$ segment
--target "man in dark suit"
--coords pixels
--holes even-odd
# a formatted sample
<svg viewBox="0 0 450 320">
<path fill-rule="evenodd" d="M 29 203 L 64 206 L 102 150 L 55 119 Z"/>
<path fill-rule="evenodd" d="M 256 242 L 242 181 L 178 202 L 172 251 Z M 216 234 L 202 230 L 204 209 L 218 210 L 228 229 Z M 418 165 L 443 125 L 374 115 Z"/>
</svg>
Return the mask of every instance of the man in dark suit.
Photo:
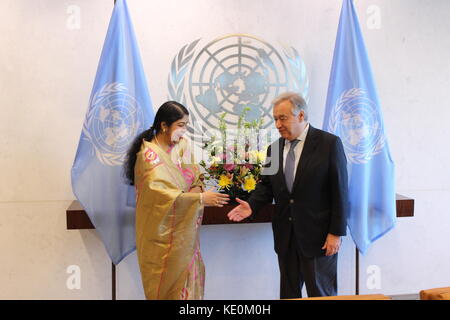
<svg viewBox="0 0 450 320">
<path fill-rule="evenodd" d="M 230 220 L 237 221 L 256 215 L 261 208 L 275 199 L 275 215 L 272 222 L 275 250 L 278 256 L 280 272 L 280 298 L 294 298 L 301 297 L 301 289 L 305 283 L 309 297 L 337 295 L 337 255 L 341 242 L 341 236 L 346 235 L 346 223 L 348 207 L 348 183 L 346 159 L 342 143 L 339 137 L 312 127 L 307 121 L 307 106 L 303 98 L 297 94 L 288 92 L 275 99 L 273 103 L 273 113 L 275 124 L 281 137 L 267 149 L 267 160 L 262 175 L 262 179 L 247 201 L 236 199 L 241 204 L 227 214 Z"/>
</svg>

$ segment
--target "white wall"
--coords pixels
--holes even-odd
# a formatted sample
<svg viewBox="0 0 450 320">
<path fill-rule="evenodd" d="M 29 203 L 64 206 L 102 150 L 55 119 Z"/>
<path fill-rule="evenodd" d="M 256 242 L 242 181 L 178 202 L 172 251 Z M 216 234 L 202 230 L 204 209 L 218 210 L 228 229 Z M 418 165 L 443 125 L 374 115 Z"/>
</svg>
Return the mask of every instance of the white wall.
<svg viewBox="0 0 450 320">
<path fill-rule="evenodd" d="M 65 231 L 65 210 L 74 198 L 71 190 L 70 173 L 112 7 L 113 0 L 72 0 L 2 0 L 0 4 L 0 92 L 1 106 L 0 129 L 0 166 L 1 170 L 0 191 L 0 299 L 110 299 L 111 264 L 96 231 Z M 450 23 L 447 14 L 450 4 L 447 0 L 422 1 L 416 0 L 355 1 L 378 88 L 391 150 L 397 169 L 397 192 L 415 198 L 415 218 L 399 218 L 396 229 L 378 241 L 361 260 L 361 293 L 381 292 L 386 294 L 415 293 L 424 288 L 450 285 L 450 254 L 447 248 L 450 219 L 448 201 L 450 195 L 449 146 L 450 126 L 446 123 L 450 113 L 446 91 L 449 86 Z M 167 97 L 167 80 L 171 61 L 183 45 L 201 37 L 202 44 L 231 33 L 247 33 L 261 38 L 272 44 L 284 43 L 296 48 L 305 60 L 311 84 L 310 99 L 312 124 L 321 127 L 341 1 L 273 0 L 218 0 L 160 1 L 128 0 L 154 105 L 159 106 Z M 278 268 L 269 224 L 231 226 L 205 226 L 201 231 L 202 250 L 207 270 L 206 299 L 270 299 L 278 297 Z M 144 298 L 135 255 L 131 254 L 118 267 L 118 299 Z M 354 248 L 348 236 L 344 241 L 339 263 L 339 288 L 342 295 L 354 291 Z M 82 276 L 81 290 L 68 290 L 66 268 L 71 265 L 80 265 Z M 370 289 L 366 284 L 368 267 L 376 265 L 381 273 L 381 288 Z M 380 9 L 380 29 L 368 29 L 367 24 L 374 15 L 366 11 L 371 4 Z M 70 30 L 71 15 L 66 12 L 72 4 L 80 8 L 80 29 Z"/>
</svg>

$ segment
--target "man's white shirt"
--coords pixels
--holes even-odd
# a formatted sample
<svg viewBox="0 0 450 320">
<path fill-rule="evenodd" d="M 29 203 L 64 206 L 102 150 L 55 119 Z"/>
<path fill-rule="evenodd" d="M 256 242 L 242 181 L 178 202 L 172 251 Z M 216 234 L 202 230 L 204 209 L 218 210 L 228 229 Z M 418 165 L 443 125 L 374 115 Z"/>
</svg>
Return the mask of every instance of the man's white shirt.
<svg viewBox="0 0 450 320">
<path fill-rule="evenodd" d="M 309 124 L 308 122 L 305 128 L 305 129 L 300 136 L 295 139 L 300 140 L 300 142 L 296 145 L 294 149 L 295 161 L 295 168 L 294 177 L 295 177 L 299 162 L 303 149 L 306 138 L 309 128 Z M 285 167 L 287 155 L 289 151 L 291 144 L 290 140 L 285 139 L 285 143 L 283 151 L 283 172 L 285 171 Z"/>
</svg>

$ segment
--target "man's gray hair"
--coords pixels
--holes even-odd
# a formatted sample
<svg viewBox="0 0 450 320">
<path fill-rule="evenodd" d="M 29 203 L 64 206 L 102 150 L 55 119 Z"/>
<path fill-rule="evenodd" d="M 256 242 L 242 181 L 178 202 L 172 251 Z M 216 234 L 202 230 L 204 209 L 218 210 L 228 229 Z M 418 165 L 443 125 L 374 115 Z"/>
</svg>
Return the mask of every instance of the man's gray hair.
<svg viewBox="0 0 450 320">
<path fill-rule="evenodd" d="M 290 101 L 293 106 L 293 108 L 292 112 L 294 116 L 298 116 L 301 110 L 303 110 L 305 119 L 306 121 L 308 118 L 308 106 L 305 100 L 300 94 L 293 92 L 285 92 L 276 97 L 272 102 L 273 107 L 286 100 Z"/>
</svg>

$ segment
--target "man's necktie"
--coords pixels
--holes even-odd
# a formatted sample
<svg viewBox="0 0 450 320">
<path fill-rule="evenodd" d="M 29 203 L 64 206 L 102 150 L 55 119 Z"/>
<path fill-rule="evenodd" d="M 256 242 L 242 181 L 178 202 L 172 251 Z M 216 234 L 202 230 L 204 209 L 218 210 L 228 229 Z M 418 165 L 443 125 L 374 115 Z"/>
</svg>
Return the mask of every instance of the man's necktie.
<svg viewBox="0 0 450 320">
<path fill-rule="evenodd" d="M 295 147 L 300 140 L 295 139 L 297 140 L 292 141 L 288 152 L 286 161 L 285 165 L 285 169 L 284 174 L 285 172 L 285 178 L 286 182 L 289 192 L 291 192 L 292 186 L 294 181 L 295 167 L 295 155 L 294 151 Z"/>
</svg>

